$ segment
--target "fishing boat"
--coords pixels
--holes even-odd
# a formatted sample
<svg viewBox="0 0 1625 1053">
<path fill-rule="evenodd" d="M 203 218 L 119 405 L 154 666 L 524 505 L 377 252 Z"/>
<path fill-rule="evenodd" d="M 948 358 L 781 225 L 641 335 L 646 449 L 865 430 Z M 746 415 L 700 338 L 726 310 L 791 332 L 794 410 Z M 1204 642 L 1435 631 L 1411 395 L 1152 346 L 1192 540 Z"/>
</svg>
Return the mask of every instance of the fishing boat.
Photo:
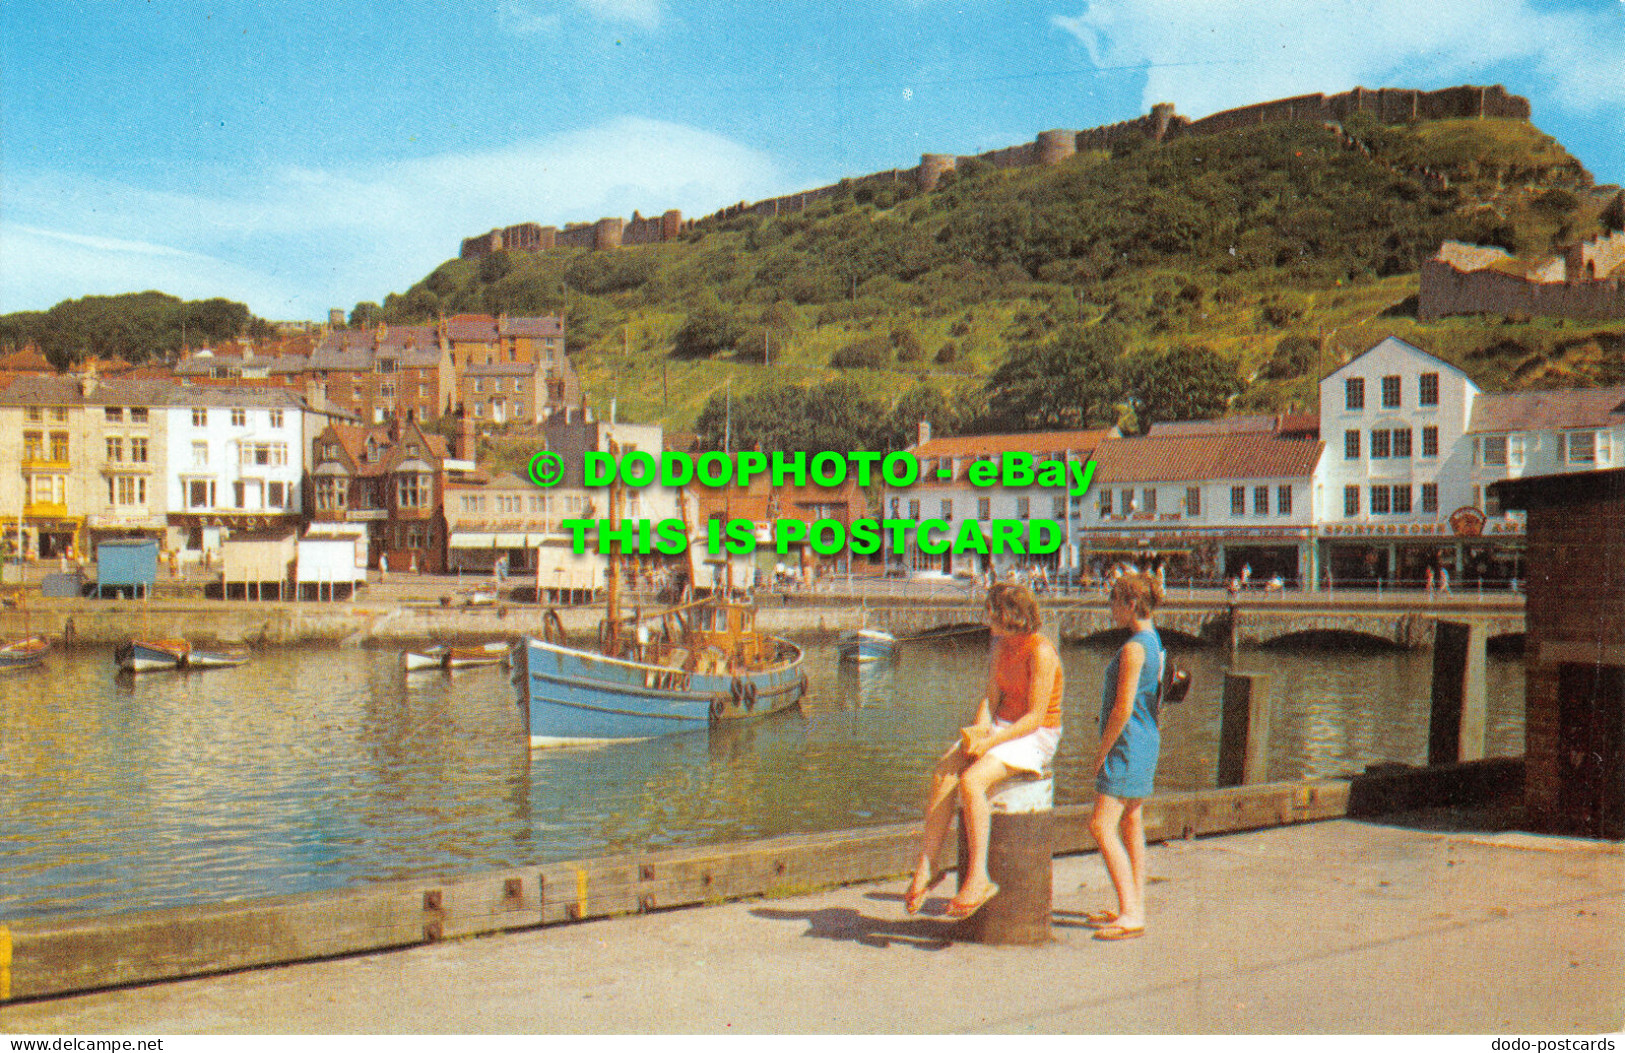
<svg viewBox="0 0 1625 1053">
<path fill-rule="evenodd" d="M 515 678 L 528 721 L 530 743 L 533 748 L 598 744 L 643 739 L 773 714 L 797 705 L 808 689 L 801 648 L 790 642 L 756 630 L 754 603 L 712 597 L 622 621 L 607 617 L 599 648 L 571 647 L 549 630 L 542 638 L 527 634 L 515 648 Z"/>
<path fill-rule="evenodd" d="M 883 630 L 864 628 L 841 633 L 837 640 L 837 653 L 839 661 L 863 663 L 894 660 L 897 652 L 897 638 L 892 634 Z"/>
<path fill-rule="evenodd" d="M 204 669 L 240 666 L 247 663 L 250 657 L 247 651 L 240 649 L 233 649 L 221 651 L 194 649 L 189 649 L 183 659 L 182 666 L 187 669 Z"/>
<path fill-rule="evenodd" d="M 50 646 L 49 641 L 44 637 L 36 634 L 27 636 L 0 646 L 0 672 L 31 667 L 39 665 Z"/>
<path fill-rule="evenodd" d="M 504 640 L 466 646 L 448 645 L 435 645 L 417 650 L 402 652 L 403 666 L 407 672 L 443 669 L 448 670 L 502 664 L 510 659 L 512 645 Z"/>
<path fill-rule="evenodd" d="M 721 588 L 709 596 L 657 610 L 646 617 L 636 610 L 629 618 L 620 615 L 620 552 L 614 544 L 608 553 L 605 617 L 600 624 L 596 648 L 570 646 L 556 611 L 545 613 L 542 637 L 527 634 L 514 649 L 514 674 L 532 748 L 623 742 L 718 726 L 780 712 L 798 704 L 808 689 L 802 650 L 793 643 L 757 630 L 755 602 L 735 598 L 731 561 L 726 562 Z M 612 477 L 608 494 L 609 526 L 614 530 L 621 519 L 619 477 Z M 689 549 L 688 581 L 697 580 L 696 551 Z M 689 529 L 681 490 L 677 498 L 685 536 Z M 622 449 L 611 439 L 608 453 L 617 457 Z"/>
<path fill-rule="evenodd" d="M 189 643 L 183 640 L 167 639 L 133 639 L 115 649 L 114 658 L 120 669 L 133 673 L 177 669 L 182 665 L 191 649 Z"/>
</svg>

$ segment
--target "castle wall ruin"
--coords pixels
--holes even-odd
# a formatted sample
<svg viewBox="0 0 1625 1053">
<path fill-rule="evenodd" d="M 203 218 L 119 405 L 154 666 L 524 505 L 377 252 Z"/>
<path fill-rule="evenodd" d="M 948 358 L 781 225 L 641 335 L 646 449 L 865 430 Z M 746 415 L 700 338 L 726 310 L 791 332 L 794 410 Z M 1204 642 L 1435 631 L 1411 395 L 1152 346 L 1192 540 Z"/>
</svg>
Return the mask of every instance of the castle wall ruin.
<svg viewBox="0 0 1625 1053">
<path fill-rule="evenodd" d="M 1625 232 L 1617 232 L 1566 248 L 1551 260 L 1521 263 L 1503 251 L 1449 243 L 1421 266 L 1418 302 L 1418 318 L 1425 322 L 1456 314 L 1497 314 L 1505 316 L 1549 316 L 1599 320 L 1625 319 Z"/>
<path fill-rule="evenodd" d="M 675 240 L 697 225 L 722 222 L 744 215 L 773 216 L 797 213 L 820 201 L 858 188 L 898 185 L 929 192 L 966 161 L 978 161 L 1000 169 L 1057 165 L 1080 153 L 1107 150 L 1132 137 L 1162 143 L 1189 136 L 1221 133 L 1289 120 L 1336 124 L 1354 113 L 1366 113 L 1383 122 L 1493 117 L 1527 119 L 1531 112 L 1528 100 L 1497 86 L 1458 86 L 1436 91 L 1358 88 L 1336 95 L 1311 94 L 1240 107 L 1193 121 L 1177 114 L 1172 103 L 1158 103 L 1146 117 L 1080 131 L 1058 129 L 1042 132 L 1031 142 L 971 156 L 925 154 L 917 167 L 873 173 L 815 189 L 752 203 L 740 202 L 696 221 L 684 221 L 677 209 L 646 219 L 635 214 L 631 222 L 609 217 L 592 224 L 569 224 L 562 230 L 527 222 L 462 240 L 461 258 L 480 258 L 500 250 L 539 251 L 554 248 L 602 249 Z"/>
</svg>

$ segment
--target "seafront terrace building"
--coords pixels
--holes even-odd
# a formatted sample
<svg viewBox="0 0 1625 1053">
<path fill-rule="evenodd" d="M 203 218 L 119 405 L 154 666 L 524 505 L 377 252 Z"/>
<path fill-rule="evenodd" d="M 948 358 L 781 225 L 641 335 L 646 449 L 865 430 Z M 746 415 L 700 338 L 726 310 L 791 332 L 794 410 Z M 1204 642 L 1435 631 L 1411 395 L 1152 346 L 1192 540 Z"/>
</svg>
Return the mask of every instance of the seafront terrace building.
<svg viewBox="0 0 1625 1053">
<path fill-rule="evenodd" d="M 1477 518 L 1470 510 L 1452 518 L 1456 511 L 1474 506 L 1470 480 L 1470 445 L 1464 442 L 1474 402 L 1482 392 L 1463 371 L 1399 339 L 1387 338 L 1324 377 L 1319 384 L 1320 426 L 1328 449 L 1324 486 L 1317 499 L 1323 583 L 1328 577 L 1333 586 L 1402 582 L 1422 584 L 1430 567 L 1445 566 L 1456 576 L 1473 554 L 1464 542 Z"/>
<path fill-rule="evenodd" d="M 384 424 L 333 423 L 316 435 L 311 445 L 311 493 L 313 526 L 365 523 L 369 566 L 396 572 L 442 573 L 446 569 L 447 543 L 445 496 L 449 483 L 476 475 L 477 469 L 472 458 L 472 428 L 465 422 L 454 453 L 445 437 L 428 432 L 417 422 L 396 417 Z"/>
<path fill-rule="evenodd" d="M 995 519 L 1023 521 L 1049 519 L 1063 530 L 1063 539 L 1070 539 L 1085 515 L 1084 497 L 1070 499 L 1066 490 L 1046 487 L 976 486 L 970 478 L 971 466 L 977 462 L 1001 463 L 1008 454 L 1031 454 L 1036 460 L 1062 463 L 1070 474 L 1072 465 L 1085 465 L 1103 442 L 1121 435 L 1117 428 L 932 438 L 929 422 L 920 422 L 916 443 L 909 448 L 921 467 L 918 481 L 911 488 L 886 488 L 883 497 L 882 518 L 922 521 L 936 518 L 949 524 L 951 533 L 967 520 L 986 522 Z M 886 560 L 916 570 L 938 570 L 948 573 L 986 574 L 1019 565 L 1044 566 L 1050 573 L 1081 565 L 1079 552 L 1064 540 L 1059 552 L 1036 556 L 944 552 L 936 555 L 919 550 L 918 538 L 911 534 L 903 550 L 886 549 Z"/>
<path fill-rule="evenodd" d="M 18 465 L 17 471 L 0 472 L 0 502 L 19 513 L 5 532 L 8 550 L 32 558 L 92 558 L 95 543 L 112 538 L 151 537 L 182 559 L 197 560 L 214 551 L 232 530 L 296 530 L 303 518 L 304 435 L 329 418 L 289 391 L 248 388 L 205 388 L 152 380 L 102 380 L 92 374 L 80 378 L 16 376 L 0 395 L 0 460 Z"/>
<path fill-rule="evenodd" d="M 5 509 L 5 552 L 30 558 L 89 558 L 95 541 L 107 537 L 148 536 L 164 538 L 167 525 L 165 424 L 170 385 L 41 375 L 16 375 L 0 394 L 0 464 L 17 466 L 0 474 L 0 508 Z"/>
<path fill-rule="evenodd" d="M 164 478 L 168 529 L 165 546 L 187 561 L 218 556 L 223 541 L 233 533 L 295 534 L 305 521 L 304 485 L 306 437 L 328 424 L 331 414 L 313 409 L 295 393 L 277 388 L 171 385 L 168 389 L 165 436 L 169 469 Z"/>
<path fill-rule="evenodd" d="M 447 572 L 491 573 L 500 559 L 506 559 L 508 574 L 534 576 L 543 561 L 554 567 L 570 543 L 570 536 L 560 524 L 565 519 L 596 518 L 599 510 L 593 494 L 580 487 L 558 486 L 543 488 L 513 472 L 505 472 L 489 480 L 474 474 L 446 484 Z"/>
<path fill-rule="evenodd" d="M 1310 417 L 1291 415 L 1282 417 L 1252 417 L 1159 426 L 1143 437 L 1108 439 L 1096 451 L 1096 472 L 1084 514 L 1075 521 L 1071 537 L 1081 564 L 1097 576 L 1115 562 L 1152 560 L 1162 563 L 1171 579 L 1207 581 L 1244 577 L 1260 583 L 1278 576 L 1285 584 L 1301 584 L 1316 579 L 1314 494 L 1319 483 L 1324 449 Z"/>
<path fill-rule="evenodd" d="M 1321 425 L 1327 444 L 1326 488 L 1318 509 L 1323 566 L 1334 584 L 1424 584 L 1430 570 L 1447 573 L 1453 584 L 1504 586 L 1524 577 L 1525 524 L 1522 513 L 1503 511 L 1488 487 L 1503 479 L 1611 468 L 1625 458 L 1625 387 L 1485 394 L 1458 368 L 1400 340 L 1386 339 L 1323 379 L 1320 386 Z"/>
</svg>

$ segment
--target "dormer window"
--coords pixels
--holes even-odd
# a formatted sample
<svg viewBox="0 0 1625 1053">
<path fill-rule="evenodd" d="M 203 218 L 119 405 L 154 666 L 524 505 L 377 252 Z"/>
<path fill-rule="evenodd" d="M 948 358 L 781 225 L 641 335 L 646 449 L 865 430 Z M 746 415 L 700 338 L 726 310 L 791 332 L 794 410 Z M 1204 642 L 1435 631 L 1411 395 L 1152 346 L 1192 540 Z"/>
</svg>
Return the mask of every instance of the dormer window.
<svg viewBox="0 0 1625 1053">
<path fill-rule="evenodd" d="M 393 358 L 379 358 L 377 361 L 377 372 L 381 374 L 394 374 L 397 369 L 397 360 Z"/>
</svg>

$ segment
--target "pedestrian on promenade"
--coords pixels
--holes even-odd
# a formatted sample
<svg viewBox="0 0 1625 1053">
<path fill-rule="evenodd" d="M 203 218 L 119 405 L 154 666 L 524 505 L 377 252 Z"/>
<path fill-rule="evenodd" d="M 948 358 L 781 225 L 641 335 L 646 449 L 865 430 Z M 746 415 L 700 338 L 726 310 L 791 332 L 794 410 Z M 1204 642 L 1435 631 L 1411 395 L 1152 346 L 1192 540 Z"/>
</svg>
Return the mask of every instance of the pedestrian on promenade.
<svg viewBox="0 0 1625 1053">
<path fill-rule="evenodd" d="M 1022 586 L 998 582 L 988 590 L 987 608 L 993 641 L 987 685 L 972 725 L 962 729 L 960 740 L 939 759 L 933 774 L 924 815 L 924 832 L 916 868 L 904 900 L 908 913 L 918 913 L 928 892 L 942 877 L 933 871 L 933 862 L 946 836 L 957 798 L 963 817 L 969 863 L 961 878 L 961 888 L 948 907 L 949 917 L 969 918 L 999 891 L 987 872 L 988 838 L 991 822 L 988 790 L 1017 771 L 1041 773 L 1051 764 L 1062 733 L 1063 674 L 1055 647 L 1038 632 L 1041 620 L 1034 594 Z"/>
<path fill-rule="evenodd" d="M 1117 912 L 1101 911 L 1088 914 L 1087 922 L 1100 940 L 1125 940 L 1143 935 L 1145 923 L 1145 836 L 1142 811 L 1143 799 L 1151 794 L 1160 750 L 1158 719 L 1159 687 L 1166 656 L 1152 616 L 1163 592 L 1153 575 L 1130 574 L 1112 583 L 1111 612 L 1115 625 L 1133 632 L 1105 669 L 1100 720 L 1102 731 L 1093 766 L 1097 796 L 1089 823 L 1119 900 Z"/>
</svg>

